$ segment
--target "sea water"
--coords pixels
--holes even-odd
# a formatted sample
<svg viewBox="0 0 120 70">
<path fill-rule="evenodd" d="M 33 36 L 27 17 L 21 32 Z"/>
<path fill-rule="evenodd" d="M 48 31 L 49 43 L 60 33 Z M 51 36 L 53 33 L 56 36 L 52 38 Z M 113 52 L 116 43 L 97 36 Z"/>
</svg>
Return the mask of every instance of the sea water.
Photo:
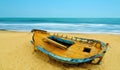
<svg viewBox="0 0 120 70">
<path fill-rule="evenodd" d="M 3 29 L 7 30 L 22 31 L 31 31 L 33 29 L 38 29 L 50 31 L 55 32 L 66 32 L 81 33 L 103 33 L 120 34 L 120 18 L 0 18 L 0 30 L 4 30 Z"/>
</svg>

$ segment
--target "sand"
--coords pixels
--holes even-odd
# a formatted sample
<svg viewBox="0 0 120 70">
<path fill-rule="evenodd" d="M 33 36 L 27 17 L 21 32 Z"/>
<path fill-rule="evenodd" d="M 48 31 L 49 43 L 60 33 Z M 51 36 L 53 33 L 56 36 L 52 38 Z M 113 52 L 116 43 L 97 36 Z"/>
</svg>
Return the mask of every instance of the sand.
<svg viewBox="0 0 120 70">
<path fill-rule="evenodd" d="M 45 55 L 40 52 L 33 52 L 33 46 L 30 42 L 30 41 L 32 38 L 32 33 L 28 32 L 22 32 L 4 31 L 0 31 L 0 70 L 120 70 L 120 35 L 108 34 L 79 34 L 80 37 L 86 38 L 90 38 L 97 39 L 110 44 L 106 54 L 105 55 L 100 65 L 99 65 L 85 64 L 87 63 L 76 65 L 71 65 L 63 64 L 59 62 L 57 62 Z"/>
</svg>

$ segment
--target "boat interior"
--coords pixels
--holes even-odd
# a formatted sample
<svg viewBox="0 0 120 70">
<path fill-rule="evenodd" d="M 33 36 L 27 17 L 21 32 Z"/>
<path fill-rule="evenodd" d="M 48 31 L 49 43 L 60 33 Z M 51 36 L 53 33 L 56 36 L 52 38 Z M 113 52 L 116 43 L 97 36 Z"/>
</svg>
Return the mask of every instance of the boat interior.
<svg viewBox="0 0 120 70">
<path fill-rule="evenodd" d="M 77 37 L 71 33 L 67 34 L 69 33 L 57 33 L 53 32 L 39 31 L 34 31 L 33 36 L 33 42 L 34 46 L 39 46 L 52 53 L 59 56 L 70 58 L 86 58 L 96 55 L 94 54 L 98 54 L 103 48 L 101 47 L 101 43 L 97 41 L 91 40 L 93 39 L 88 39 Z"/>
</svg>

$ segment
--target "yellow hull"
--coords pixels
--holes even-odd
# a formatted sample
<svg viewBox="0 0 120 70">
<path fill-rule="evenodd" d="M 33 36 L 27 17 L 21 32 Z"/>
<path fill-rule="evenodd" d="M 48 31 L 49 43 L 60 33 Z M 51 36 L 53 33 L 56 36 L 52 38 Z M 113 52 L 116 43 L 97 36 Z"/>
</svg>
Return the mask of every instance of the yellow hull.
<svg viewBox="0 0 120 70">
<path fill-rule="evenodd" d="M 40 30 L 34 30 L 32 31 L 33 33 L 33 44 L 35 48 L 35 49 L 39 49 L 41 51 L 40 49 L 42 48 L 46 51 L 51 53 L 52 54 L 65 58 L 78 59 L 83 59 L 92 58 L 90 57 L 98 58 L 96 57 L 100 58 L 99 60 L 101 60 L 101 57 L 103 57 L 104 51 L 106 51 L 106 45 L 103 43 L 99 41 L 90 39 L 79 38 L 74 36 L 74 37 L 69 34 L 64 35 L 66 34 L 54 33 L 52 33 Z M 54 37 L 55 39 L 66 40 L 72 42 L 70 41 L 75 42 L 71 45 L 67 46 L 65 44 L 52 39 L 50 38 Z M 93 60 L 94 59 L 90 59 L 89 61 Z M 44 51 L 43 52 L 44 54 Z"/>
</svg>

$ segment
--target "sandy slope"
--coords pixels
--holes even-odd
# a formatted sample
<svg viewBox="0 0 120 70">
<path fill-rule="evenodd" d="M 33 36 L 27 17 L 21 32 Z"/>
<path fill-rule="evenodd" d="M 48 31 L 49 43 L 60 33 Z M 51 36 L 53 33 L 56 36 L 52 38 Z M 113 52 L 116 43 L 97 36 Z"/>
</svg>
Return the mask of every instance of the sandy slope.
<svg viewBox="0 0 120 70">
<path fill-rule="evenodd" d="M 65 65 L 61 63 L 60 63 L 48 58 L 47 56 L 39 52 L 34 53 L 33 50 L 33 46 L 30 42 L 32 35 L 31 33 L 23 32 L 16 32 L 4 31 L 0 31 L 0 70 L 41 70 L 39 69 L 44 70 L 120 70 L 120 35 L 116 35 L 108 34 L 110 35 L 104 34 L 81 34 L 78 36 L 86 38 L 92 38 L 100 40 L 104 42 L 106 42 L 110 43 L 110 46 L 102 61 L 103 62 L 99 65 L 84 64 L 76 65 Z"/>
</svg>

